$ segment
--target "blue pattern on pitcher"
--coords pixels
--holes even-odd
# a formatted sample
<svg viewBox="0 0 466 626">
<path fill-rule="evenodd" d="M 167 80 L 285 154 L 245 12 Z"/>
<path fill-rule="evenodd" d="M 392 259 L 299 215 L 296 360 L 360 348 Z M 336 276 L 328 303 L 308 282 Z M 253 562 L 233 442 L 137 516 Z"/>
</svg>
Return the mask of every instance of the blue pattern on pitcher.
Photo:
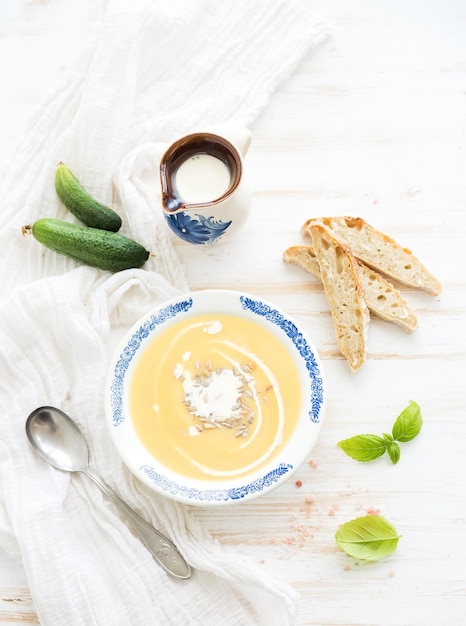
<svg viewBox="0 0 466 626">
<path fill-rule="evenodd" d="M 214 220 L 213 215 L 207 218 L 198 214 L 192 217 L 182 210 L 174 214 L 164 214 L 168 224 L 174 233 L 182 239 L 193 244 L 211 244 L 217 241 L 226 231 L 232 222 L 224 222 L 220 220 Z"/>
</svg>

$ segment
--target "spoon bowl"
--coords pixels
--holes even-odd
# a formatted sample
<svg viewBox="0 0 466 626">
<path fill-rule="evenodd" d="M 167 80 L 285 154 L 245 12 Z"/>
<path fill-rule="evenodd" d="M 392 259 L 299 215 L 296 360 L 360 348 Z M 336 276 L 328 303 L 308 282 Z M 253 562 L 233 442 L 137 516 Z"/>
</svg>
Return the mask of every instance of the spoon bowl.
<svg viewBox="0 0 466 626">
<path fill-rule="evenodd" d="M 65 413 L 57 408 L 45 406 L 37 409 L 31 413 L 26 422 L 26 434 L 35 451 L 45 460 L 54 467 L 61 470 L 72 472 L 82 471 L 87 468 L 89 461 L 89 452 L 87 444 L 81 432 L 73 420 Z"/>
<path fill-rule="evenodd" d="M 191 577 L 191 571 L 190 566 L 172 542 L 142 518 L 122 500 L 104 480 L 89 467 L 89 450 L 86 440 L 76 424 L 68 415 L 56 407 L 44 406 L 36 409 L 30 414 L 26 421 L 26 433 L 29 441 L 34 449 L 44 460 L 57 469 L 70 472 L 81 472 L 90 478 L 111 500 L 115 505 L 125 516 L 126 520 L 162 568 L 168 573 L 177 578 L 186 579 Z"/>
</svg>

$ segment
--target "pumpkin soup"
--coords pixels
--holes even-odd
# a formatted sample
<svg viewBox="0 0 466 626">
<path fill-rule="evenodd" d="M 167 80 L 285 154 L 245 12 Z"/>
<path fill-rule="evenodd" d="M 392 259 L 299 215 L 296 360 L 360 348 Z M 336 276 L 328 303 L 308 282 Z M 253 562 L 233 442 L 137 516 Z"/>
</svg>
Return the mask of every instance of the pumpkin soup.
<svg viewBox="0 0 466 626">
<path fill-rule="evenodd" d="M 129 394 L 130 413 L 138 437 L 151 454 L 167 467 L 181 475 L 208 480 L 240 476 L 256 470 L 271 460 L 288 440 L 296 427 L 302 404 L 302 397 L 296 365 L 286 348 L 274 334 L 254 321 L 243 317 L 225 314 L 209 314 L 178 321 L 161 332 L 145 347 L 131 375 Z"/>
</svg>

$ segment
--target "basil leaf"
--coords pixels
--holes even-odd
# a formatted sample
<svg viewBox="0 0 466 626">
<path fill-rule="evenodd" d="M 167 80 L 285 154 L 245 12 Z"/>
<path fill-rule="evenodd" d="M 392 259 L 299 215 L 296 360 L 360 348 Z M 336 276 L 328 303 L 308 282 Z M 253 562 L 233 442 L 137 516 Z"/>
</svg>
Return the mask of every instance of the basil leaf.
<svg viewBox="0 0 466 626">
<path fill-rule="evenodd" d="M 359 559 L 375 561 L 385 557 L 392 553 L 396 549 L 400 536 L 392 525 L 385 518 L 375 515 L 370 515 L 355 519 L 342 525 L 337 531 L 335 535 L 335 540 L 339 547 L 349 555 Z"/>
<path fill-rule="evenodd" d="M 393 438 L 400 442 L 406 442 L 415 438 L 420 431 L 423 423 L 419 405 L 412 400 L 409 405 L 404 409 L 395 422 L 392 431 Z"/>
<path fill-rule="evenodd" d="M 391 444 L 394 440 L 394 439 L 391 434 L 383 433 L 383 435 L 382 435 L 387 444 L 387 446 Z"/>
<path fill-rule="evenodd" d="M 391 460 L 393 464 L 397 463 L 400 457 L 400 449 L 399 444 L 393 441 L 387 446 L 387 450 Z"/>
<path fill-rule="evenodd" d="M 375 435 L 366 434 L 364 435 L 358 435 L 341 441 L 337 444 L 347 455 L 356 460 L 362 462 L 368 462 L 377 459 L 385 453 L 387 446 L 387 442 L 382 438 Z"/>
</svg>

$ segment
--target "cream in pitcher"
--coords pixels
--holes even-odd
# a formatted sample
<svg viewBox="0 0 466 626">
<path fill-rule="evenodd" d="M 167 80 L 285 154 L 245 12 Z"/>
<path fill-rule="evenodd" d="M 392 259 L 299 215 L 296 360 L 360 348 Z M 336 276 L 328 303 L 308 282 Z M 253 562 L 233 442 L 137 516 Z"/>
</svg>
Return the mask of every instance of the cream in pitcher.
<svg viewBox="0 0 466 626">
<path fill-rule="evenodd" d="M 251 195 L 245 181 L 242 155 L 246 153 L 250 143 L 251 133 L 247 128 L 226 125 L 215 128 L 215 132 L 198 132 L 180 138 L 168 147 L 163 146 L 164 150 L 160 163 L 160 176 L 163 213 L 168 225 L 175 234 L 186 242 L 201 245 L 210 245 L 223 241 L 235 233 L 245 223 L 250 211 Z"/>
<path fill-rule="evenodd" d="M 175 173 L 174 180 L 174 184 L 176 195 L 186 203 L 200 203 L 208 201 L 213 201 L 223 196 L 229 189 L 231 182 L 231 173 L 229 167 L 219 158 L 210 154 L 198 153 L 188 158 L 180 165 Z"/>
</svg>

